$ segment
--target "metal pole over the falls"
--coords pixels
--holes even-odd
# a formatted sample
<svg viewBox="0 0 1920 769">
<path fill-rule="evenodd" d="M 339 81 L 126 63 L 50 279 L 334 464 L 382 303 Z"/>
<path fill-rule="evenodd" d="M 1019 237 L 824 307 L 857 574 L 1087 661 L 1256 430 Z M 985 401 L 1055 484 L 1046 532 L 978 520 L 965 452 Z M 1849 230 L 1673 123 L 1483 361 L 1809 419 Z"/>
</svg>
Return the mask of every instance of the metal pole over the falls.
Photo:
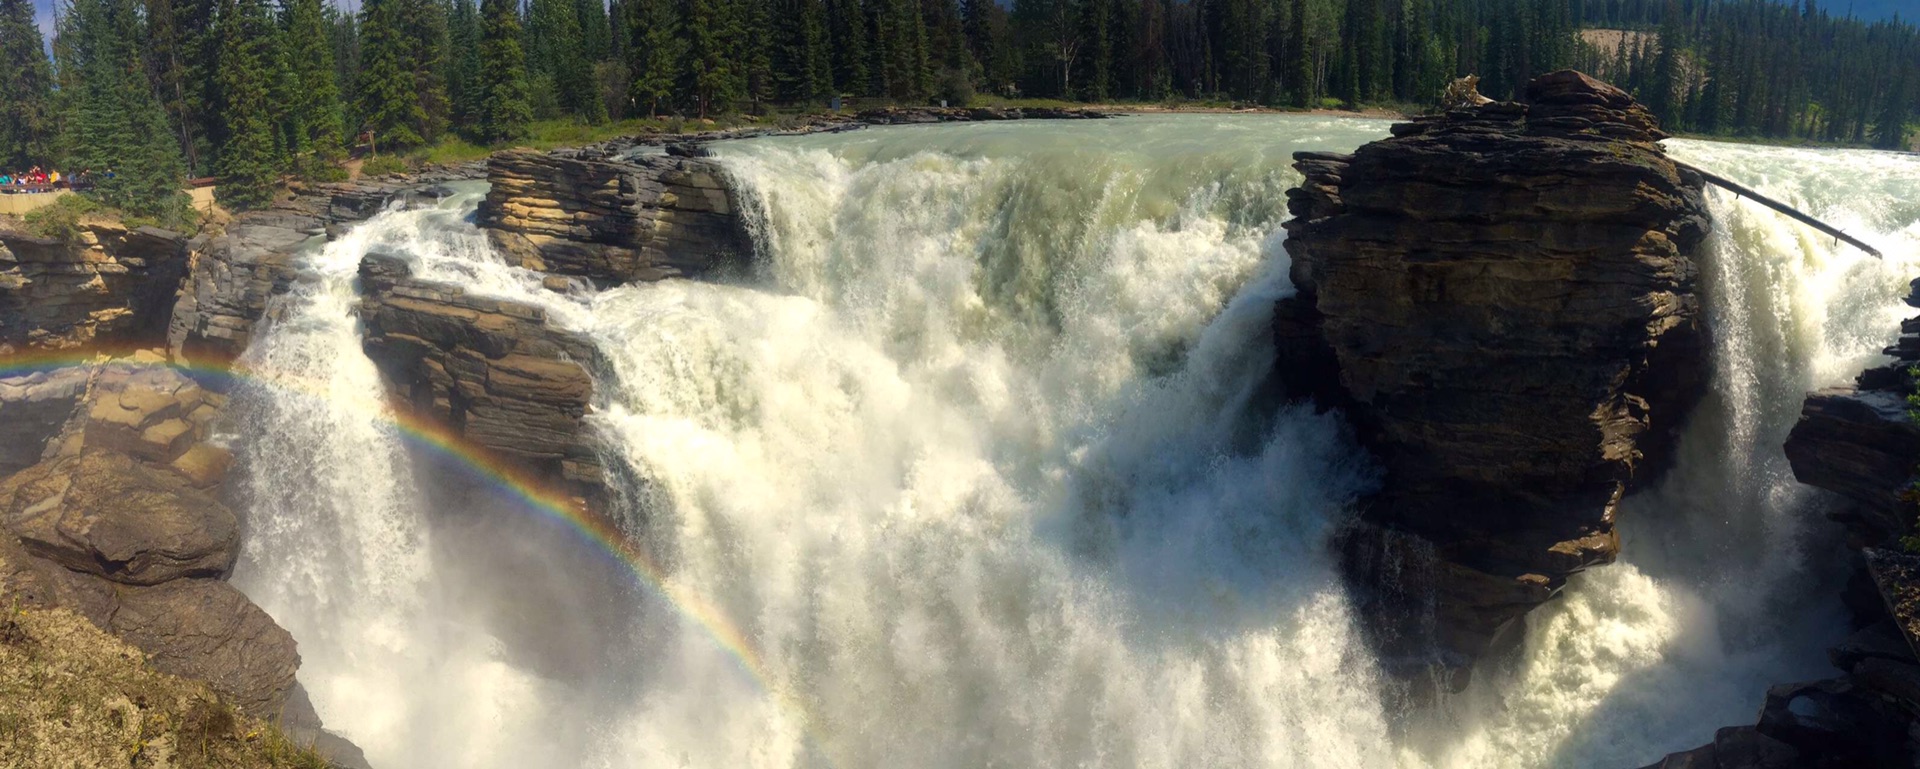
<svg viewBox="0 0 1920 769">
<path fill-rule="evenodd" d="M 1759 193 L 1750 188 L 1692 165 L 1674 161 L 1677 165 L 1700 174 L 1706 181 L 1743 197 L 1750 198 L 1774 210 L 1856 247 L 1877 258 L 1884 258 L 1880 251 L 1836 228 L 1780 202 Z"/>
</svg>

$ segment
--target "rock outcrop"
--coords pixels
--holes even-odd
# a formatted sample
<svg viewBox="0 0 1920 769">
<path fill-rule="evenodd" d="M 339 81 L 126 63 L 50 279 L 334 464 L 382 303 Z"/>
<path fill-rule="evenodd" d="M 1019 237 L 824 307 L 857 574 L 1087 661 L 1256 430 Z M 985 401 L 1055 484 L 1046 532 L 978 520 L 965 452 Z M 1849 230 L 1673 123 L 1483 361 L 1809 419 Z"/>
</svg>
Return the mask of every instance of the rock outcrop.
<svg viewBox="0 0 1920 769">
<path fill-rule="evenodd" d="M 158 671 L 145 654 L 67 610 L 26 608 L 15 593 L 0 593 L 0 688 L 0 767 L 248 767 L 252 769 L 308 769 L 325 765 L 365 767 L 358 750 L 340 741 L 322 740 L 249 716 L 217 697 L 207 684 Z M 0 546 L 0 563 L 7 560 Z M 305 747 L 319 740 L 316 750 Z"/>
<path fill-rule="evenodd" d="M 414 279 L 403 259 L 372 253 L 361 262 L 363 346 L 393 388 L 398 404 L 443 425 L 465 441 L 545 482 L 595 503 L 606 495 L 603 472 L 583 420 L 594 391 L 587 367 L 597 356 L 590 340 L 547 324 L 543 310 L 509 301 L 467 295 L 460 287 Z"/>
<path fill-rule="evenodd" d="M 148 352 L 130 360 L 71 367 L 0 380 L 0 393 L 24 394 L 17 403 L 0 396 L 0 423 L 6 423 L 19 403 L 37 408 L 33 431 L 8 435 L 22 444 L 15 454 L 39 453 L 35 463 L 0 480 L 0 588 L 29 605 L 67 608 L 145 652 L 156 670 L 208 682 L 221 696 L 253 717 L 277 718 L 293 689 L 298 658 L 293 639 L 224 579 L 238 554 L 239 518 L 214 493 L 231 459 L 224 449 L 207 442 L 225 398 L 207 391 Z M 61 410 L 68 416 L 56 427 L 48 427 Z"/>
<path fill-rule="evenodd" d="M 266 313 L 271 299 L 288 291 L 298 277 L 298 258 L 304 249 L 317 248 L 350 225 L 372 217 L 395 202 L 430 202 L 450 193 L 440 184 L 483 176 L 483 165 L 473 162 L 415 174 L 362 181 L 316 185 L 263 210 L 241 213 L 220 232 L 194 240 L 191 269 L 179 290 L 179 300 L 167 325 L 166 339 L 173 355 L 198 361 L 225 362 L 237 357 L 250 343 L 254 327 Z"/>
<path fill-rule="evenodd" d="M 547 152 L 516 150 L 496 153 L 488 162 L 490 189 L 476 216 L 497 247 L 529 269 L 587 278 L 608 285 L 705 274 L 744 264 L 752 249 L 718 163 L 702 158 L 580 150 Z"/>
<path fill-rule="evenodd" d="M 222 362 L 236 358 L 250 343 L 254 326 L 265 313 L 270 299 L 289 290 L 297 274 L 295 262 L 302 246 L 317 246 L 328 222 L 316 212 L 317 204 L 309 199 L 297 199 L 296 205 L 240 214 L 222 233 L 196 239 L 192 269 L 180 291 L 180 297 L 168 329 L 168 343 L 175 356 Z"/>
<path fill-rule="evenodd" d="M 1344 561 L 1389 664 L 1454 671 L 1519 638 L 1523 613 L 1554 596 L 1571 573 L 1614 559 L 1613 508 L 1622 495 L 1661 471 L 1680 422 L 1704 389 L 1708 371 L 1692 253 L 1710 229 L 1700 180 L 1665 157 L 1652 117 L 1623 92 L 1575 71 L 1540 76 L 1525 88 L 1526 103 L 1495 102 L 1394 126 L 1393 137 L 1361 147 L 1350 156 L 1306 152 L 1296 156 L 1305 181 L 1289 195 L 1288 248 L 1297 295 L 1280 303 L 1275 320 L 1285 392 L 1342 408 L 1385 471 L 1384 482 L 1342 544 Z"/>
<path fill-rule="evenodd" d="M 173 306 L 174 289 L 187 267 L 187 239 L 180 234 L 153 227 L 128 228 L 117 223 L 97 222 L 81 224 L 72 242 L 0 231 L 0 348 L 73 348 L 90 345 L 146 345 L 156 341 Z"/>
</svg>

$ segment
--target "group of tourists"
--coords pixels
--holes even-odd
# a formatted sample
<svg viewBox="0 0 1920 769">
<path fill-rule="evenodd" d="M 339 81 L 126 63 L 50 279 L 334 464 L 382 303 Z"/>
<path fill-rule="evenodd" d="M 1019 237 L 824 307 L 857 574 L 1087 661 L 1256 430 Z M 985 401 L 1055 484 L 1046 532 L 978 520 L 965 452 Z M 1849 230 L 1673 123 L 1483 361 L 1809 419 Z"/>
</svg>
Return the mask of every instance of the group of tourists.
<svg viewBox="0 0 1920 769">
<path fill-rule="evenodd" d="M 90 185 L 90 171 L 83 171 L 77 174 L 63 174 L 57 170 L 44 170 L 36 165 L 29 171 L 14 173 L 0 172 L 0 193 L 13 194 L 85 187 Z M 109 170 L 106 175 L 111 177 L 113 173 Z"/>
</svg>

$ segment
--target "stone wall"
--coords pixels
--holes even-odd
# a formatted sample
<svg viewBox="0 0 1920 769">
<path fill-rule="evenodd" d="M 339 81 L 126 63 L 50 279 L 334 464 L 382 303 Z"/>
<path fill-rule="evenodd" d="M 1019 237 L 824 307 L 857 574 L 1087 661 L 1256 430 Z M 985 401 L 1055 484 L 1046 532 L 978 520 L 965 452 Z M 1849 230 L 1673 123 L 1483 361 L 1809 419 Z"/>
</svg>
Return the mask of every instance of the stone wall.
<svg viewBox="0 0 1920 769">
<path fill-rule="evenodd" d="M 1615 558 L 1614 505 L 1625 492 L 1652 479 L 1665 465 L 1679 424 L 1707 382 L 1704 335 L 1691 255 L 1710 227 L 1699 178 L 1676 167 L 1654 141 L 1661 136 L 1650 115 L 1623 91 L 1565 70 L 1535 79 L 1525 90 L 1528 103 L 1491 103 L 1394 126 L 1392 138 L 1365 145 L 1350 156 L 1308 152 L 1296 157 L 1306 181 L 1289 195 L 1291 275 L 1299 295 L 1282 302 L 1275 320 L 1285 392 L 1344 408 L 1360 440 L 1386 470 L 1384 485 L 1343 540 L 1343 558 L 1374 636 L 1391 666 L 1459 672 L 1484 655 L 1518 641 L 1524 612 L 1556 595 L 1570 574 Z"/>
<path fill-rule="evenodd" d="M 490 192 L 479 208 L 478 219 L 497 247 L 529 268 L 560 275 L 585 277 L 605 285 L 705 274 L 743 264 L 752 251 L 718 164 L 706 159 L 668 155 L 623 156 L 607 151 L 554 151 L 514 150 L 495 154 L 489 161 Z"/>
</svg>

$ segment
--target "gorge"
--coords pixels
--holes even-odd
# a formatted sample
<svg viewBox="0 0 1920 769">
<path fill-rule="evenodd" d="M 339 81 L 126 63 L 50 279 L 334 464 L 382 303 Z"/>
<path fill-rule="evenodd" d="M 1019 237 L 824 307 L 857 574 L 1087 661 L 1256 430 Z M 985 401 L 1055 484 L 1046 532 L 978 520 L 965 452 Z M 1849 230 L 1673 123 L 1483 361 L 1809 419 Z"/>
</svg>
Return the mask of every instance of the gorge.
<svg viewBox="0 0 1920 769">
<path fill-rule="evenodd" d="M 1367 636 L 1382 614 L 1349 577 L 1352 534 L 1404 467 L 1377 449 L 1353 391 L 1305 403 L 1271 376 L 1315 370 L 1308 333 L 1282 322 L 1300 298 L 1301 219 L 1289 225 L 1289 189 L 1352 190 L 1344 155 L 1392 133 L 1387 122 L 1305 116 L 1186 116 L 902 127 L 708 144 L 709 159 L 668 155 L 647 145 L 495 156 L 486 181 L 438 178 L 434 192 L 318 190 L 194 245 L 181 296 L 163 323 L 57 322 L 190 361 L 129 416 L 98 409 L 118 363 L 67 382 L 60 367 L 0 379 L 0 423 L 43 434 L 49 453 L 0 447 L 9 489 L 45 482 L 44 462 L 102 462 L 88 445 L 133 457 L 148 484 L 182 497 L 217 485 L 239 533 L 203 548 L 99 575 L 124 605 L 163 587 L 130 572 L 175 569 L 168 583 L 241 593 L 298 645 L 298 687 L 325 728 L 353 742 L 373 767 L 662 766 L 1229 766 L 1634 767 L 1714 740 L 1717 727 L 1753 725 L 1771 685 L 1834 677 L 1826 652 L 1854 630 L 1839 597 L 1851 571 L 1839 498 L 1793 479 L 1836 450 L 1782 451 L 1808 392 L 1847 383 L 1899 341 L 1908 280 L 1920 275 L 1920 158 L 1667 140 L 1664 153 L 1795 203 L 1883 247 L 1886 262 L 1850 252 L 1755 205 L 1660 172 L 1630 183 L 1632 196 L 1669 179 L 1673 204 L 1637 230 L 1668 232 L 1690 268 L 1649 267 L 1690 297 L 1692 371 L 1667 402 L 1663 472 L 1613 489 L 1617 474 L 1542 505 L 1608 540 L 1514 613 L 1471 676 L 1449 676 L 1407 700 L 1403 659 Z M 1418 296 L 1401 317 L 1377 311 L 1385 281 L 1349 293 L 1349 334 L 1406 332 L 1337 349 L 1436 355 L 1407 381 L 1473 384 L 1475 340 L 1405 331 L 1443 327 Z M 1444 190 L 1397 232 L 1363 221 L 1351 231 L 1381 241 L 1445 243 Z M 40 557 L 90 569 L 91 557 L 10 519 L 7 528 Z M 1596 145 L 1626 166 L 1658 163 L 1649 132 Z M 1568 119 L 1496 104 L 1455 124 Z M 1506 315 L 1516 338 L 1580 319 Z M 1597 282 L 1637 280 L 1652 257 L 1634 254 Z M 1599 217 L 1533 239 L 1558 243 L 1593 237 Z M 1604 199 L 1617 170 L 1585 180 L 1579 204 Z M 225 472 L 195 482 L 193 451 Z M 1371 179 L 1410 168 L 1383 153 Z M 220 419 L 190 417 L 216 400 Z"/>
</svg>

